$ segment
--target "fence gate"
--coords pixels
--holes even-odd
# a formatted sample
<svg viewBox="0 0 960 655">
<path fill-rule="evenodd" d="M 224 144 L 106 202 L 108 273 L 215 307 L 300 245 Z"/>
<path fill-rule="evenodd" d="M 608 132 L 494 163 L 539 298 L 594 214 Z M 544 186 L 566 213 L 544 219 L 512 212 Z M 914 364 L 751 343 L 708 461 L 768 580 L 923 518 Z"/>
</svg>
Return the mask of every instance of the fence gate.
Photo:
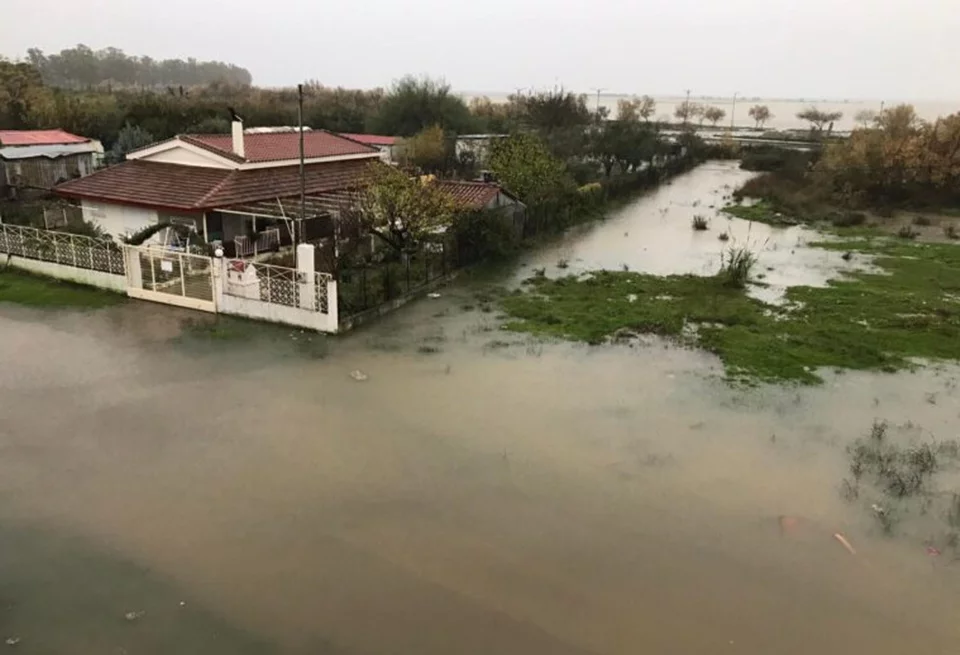
<svg viewBox="0 0 960 655">
<path fill-rule="evenodd" d="M 213 279 L 214 263 L 210 257 L 173 251 L 165 248 L 146 246 L 125 246 L 127 293 L 130 297 L 211 312 L 217 311 L 214 295 L 214 283 Z"/>
</svg>

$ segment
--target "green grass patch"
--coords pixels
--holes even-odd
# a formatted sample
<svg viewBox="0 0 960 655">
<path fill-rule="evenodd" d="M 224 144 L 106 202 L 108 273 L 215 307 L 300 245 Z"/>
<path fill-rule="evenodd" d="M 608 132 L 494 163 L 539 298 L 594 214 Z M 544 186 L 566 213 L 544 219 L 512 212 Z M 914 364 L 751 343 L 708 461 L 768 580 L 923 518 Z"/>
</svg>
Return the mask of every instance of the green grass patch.
<svg viewBox="0 0 960 655">
<path fill-rule="evenodd" d="M 47 307 L 98 308 L 117 304 L 125 301 L 126 297 L 120 294 L 87 286 L 35 275 L 15 269 L 8 268 L 0 270 L 0 301 L 35 307 Z"/>
<path fill-rule="evenodd" d="M 960 360 L 960 248 L 949 244 L 919 244 L 890 240 L 849 240 L 819 243 L 818 247 L 871 254 L 882 273 L 860 272 L 830 283 L 826 288 L 796 287 L 789 289 L 785 307 L 769 305 L 747 296 L 744 290 L 730 287 L 723 277 L 671 276 L 665 277 L 618 271 L 598 271 L 585 278 L 531 279 L 524 290 L 504 298 L 501 302 L 513 319 L 506 326 L 513 330 L 596 343 L 624 331 L 664 335 L 719 355 L 731 378 L 816 384 L 821 381 L 815 370 L 822 367 L 890 371 L 912 367 L 911 359 Z"/>
<path fill-rule="evenodd" d="M 768 201 L 762 200 L 750 205 L 740 204 L 733 204 L 725 206 L 722 211 L 733 216 L 746 220 L 763 223 L 777 227 L 788 227 L 801 223 L 794 218 L 785 214 L 778 208 Z"/>
</svg>

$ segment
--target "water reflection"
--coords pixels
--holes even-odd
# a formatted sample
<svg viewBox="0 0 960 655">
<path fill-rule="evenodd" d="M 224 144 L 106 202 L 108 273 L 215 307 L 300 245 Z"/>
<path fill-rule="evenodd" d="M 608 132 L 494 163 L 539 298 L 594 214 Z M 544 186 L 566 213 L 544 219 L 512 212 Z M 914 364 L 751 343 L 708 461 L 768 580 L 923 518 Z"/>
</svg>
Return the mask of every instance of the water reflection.
<svg viewBox="0 0 960 655">
<path fill-rule="evenodd" d="M 529 277 L 532 270 L 542 268 L 552 277 L 595 270 L 628 270 L 661 275 L 679 274 L 712 275 L 720 269 L 723 251 L 731 247 L 747 247 L 759 256 L 754 277 L 761 284 L 750 287 L 750 295 L 769 302 L 777 301 L 788 286 L 822 286 L 845 271 L 865 269 L 870 263 L 863 256 L 846 262 L 840 252 L 808 247 L 809 242 L 827 238 L 813 230 L 800 226 L 784 228 L 744 220 L 721 212 L 733 191 L 754 174 L 740 170 L 737 161 L 721 161 L 708 163 L 614 212 L 606 220 L 580 227 L 525 257 L 512 282 Z M 708 231 L 694 231 L 691 226 L 693 216 L 705 216 L 711 224 Z M 722 232 L 731 237 L 727 242 L 717 239 Z"/>
</svg>

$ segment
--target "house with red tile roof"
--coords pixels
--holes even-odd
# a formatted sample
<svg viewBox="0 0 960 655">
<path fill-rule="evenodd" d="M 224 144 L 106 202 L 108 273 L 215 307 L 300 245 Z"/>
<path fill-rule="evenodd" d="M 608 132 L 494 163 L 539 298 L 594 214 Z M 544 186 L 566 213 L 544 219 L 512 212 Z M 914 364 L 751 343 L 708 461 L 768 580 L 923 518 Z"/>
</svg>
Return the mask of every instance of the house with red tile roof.
<svg viewBox="0 0 960 655">
<path fill-rule="evenodd" d="M 182 135 L 127 153 L 126 161 L 86 177 L 61 184 L 54 189 L 58 195 L 80 202 L 85 219 L 97 224 L 118 239 L 161 221 L 192 228 L 208 242 L 218 241 L 229 247 L 239 237 L 250 237 L 272 228 L 290 237 L 289 218 L 309 219 L 316 216 L 294 216 L 296 205 L 288 202 L 289 210 L 278 199 L 296 196 L 300 193 L 300 132 L 245 133 L 241 123 L 235 120 L 231 134 L 204 134 Z M 378 148 L 328 131 L 312 130 L 303 132 L 304 167 L 303 184 L 306 195 L 330 194 L 360 185 L 366 167 L 382 158 Z M 261 211 L 250 207 L 267 207 Z M 163 232 L 156 239 L 163 241 Z"/>
<path fill-rule="evenodd" d="M 443 180 L 437 182 L 438 187 L 452 197 L 458 208 L 462 211 L 478 211 L 508 208 L 522 210 L 525 206 L 517 197 L 496 183 L 475 181 L 451 180 Z"/>
<path fill-rule="evenodd" d="M 103 149 L 99 141 L 72 134 L 60 129 L 47 130 L 0 130 L 0 194 L 9 195 L 11 189 L 49 189 L 59 182 L 88 175 L 98 167 L 102 158 Z"/>
<path fill-rule="evenodd" d="M 402 141 L 399 137 L 368 134 L 341 133 L 341 136 L 375 147 L 381 152 L 382 159 L 388 163 L 398 162 L 403 146 Z"/>
</svg>

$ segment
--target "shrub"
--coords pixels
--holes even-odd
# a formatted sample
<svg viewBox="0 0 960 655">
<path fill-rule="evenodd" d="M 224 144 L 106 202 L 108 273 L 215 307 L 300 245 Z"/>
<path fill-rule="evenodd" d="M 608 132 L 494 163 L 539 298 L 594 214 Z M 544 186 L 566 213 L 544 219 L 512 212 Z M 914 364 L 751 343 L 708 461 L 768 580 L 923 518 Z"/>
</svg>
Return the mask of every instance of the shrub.
<svg viewBox="0 0 960 655">
<path fill-rule="evenodd" d="M 862 225 L 866 222 L 866 215 L 861 212 L 854 212 L 836 212 L 831 215 L 830 220 L 835 227 L 850 227 Z"/>
<path fill-rule="evenodd" d="M 913 229 L 910 225 L 904 225 L 897 231 L 897 236 L 904 239 L 914 239 L 920 234 Z"/>
<path fill-rule="evenodd" d="M 692 226 L 694 230 L 699 231 L 705 231 L 709 229 L 709 220 L 704 216 L 698 214 L 693 217 L 692 222 Z"/>
<path fill-rule="evenodd" d="M 949 223 L 943 227 L 944 235 L 949 239 L 954 239 L 952 240 L 960 239 L 960 232 L 957 228 L 955 224 Z"/>
<path fill-rule="evenodd" d="M 751 272 L 757 262 L 756 255 L 745 246 L 740 247 L 731 247 L 722 253 L 722 266 L 719 274 L 725 285 L 734 288 L 744 288 L 749 280 Z"/>
<path fill-rule="evenodd" d="M 922 215 L 916 215 L 912 221 L 914 225 L 919 226 L 929 226 L 933 224 L 930 218 Z"/>
</svg>

